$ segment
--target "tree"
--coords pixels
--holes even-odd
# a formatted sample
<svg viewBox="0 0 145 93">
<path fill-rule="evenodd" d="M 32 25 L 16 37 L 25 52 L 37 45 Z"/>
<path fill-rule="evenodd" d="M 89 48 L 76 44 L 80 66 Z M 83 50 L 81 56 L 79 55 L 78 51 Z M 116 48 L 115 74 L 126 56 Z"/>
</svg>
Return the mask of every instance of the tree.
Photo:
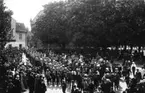
<svg viewBox="0 0 145 93">
<path fill-rule="evenodd" d="M 33 34 L 36 36 L 45 44 L 50 43 L 50 44 L 54 44 L 56 43 L 61 46 L 64 46 L 66 44 L 68 39 L 67 40 L 68 36 L 67 38 L 65 31 L 66 33 L 66 27 L 67 25 L 65 19 L 66 21 L 65 16 L 66 15 L 64 15 L 66 11 L 64 9 L 64 3 L 62 2 L 57 2 L 59 3 L 54 3 L 47 5 L 45 5 L 45 7 L 44 11 L 45 15 L 39 18 L 36 23 L 36 28 L 34 28 L 36 32 Z"/>
<path fill-rule="evenodd" d="M 1 3 L 0 8 L 0 46 L 1 44 L 0 48 L 2 51 L 8 39 L 9 40 L 10 39 L 9 34 L 9 33 L 11 30 L 11 19 L 12 11 L 6 10 L 6 8 L 3 3 L 2 5 Z"/>
<path fill-rule="evenodd" d="M 11 16 L 12 12 L 11 11 L 7 11 L 5 6 L 4 6 L 3 2 L 0 2 L 0 87 L 5 90 L 4 85 L 5 87 L 5 82 L 4 82 L 6 78 L 5 79 L 6 73 L 6 68 L 5 63 L 8 62 L 6 55 L 4 53 L 4 47 L 9 38 L 9 31 L 11 31 Z M 3 91 L 2 89 L 1 92 Z"/>
<path fill-rule="evenodd" d="M 140 42 L 144 37 L 144 27 L 145 21 L 144 23 L 145 4 L 142 0 L 138 1 L 139 0 L 122 0 L 118 1 L 112 0 L 72 0 L 74 1 L 52 3 L 45 6 L 44 11 L 45 15 L 42 16 L 37 20 L 35 29 L 36 31 L 35 36 L 36 36 L 44 43 L 48 43 L 52 44 L 56 43 L 62 47 L 64 47 L 69 44 L 72 43 L 77 47 L 103 47 L 105 48 L 109 46 L 116 46 L 125 45 L 136 46 L 134 45 L 140 46 L 144 45 L 144 42 Z"/>
</svg>

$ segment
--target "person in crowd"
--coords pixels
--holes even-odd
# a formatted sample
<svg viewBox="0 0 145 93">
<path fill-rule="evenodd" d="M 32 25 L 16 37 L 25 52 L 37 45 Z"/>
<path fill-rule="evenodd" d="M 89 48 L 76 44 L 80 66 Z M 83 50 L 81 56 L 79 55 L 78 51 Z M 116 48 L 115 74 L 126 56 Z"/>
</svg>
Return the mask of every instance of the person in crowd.
<svg viewBox="0 0 145 93">
<path fill-rule="evenodd" d="M 95 74 L 93 75 L 93 79 L 95 87 L 97 88 L 99 86 L 100 80 L 100 72 L 97 70 Z"/>
<path fill-rule="evenodd" d="M 82 78 L 80 74 L 80 71 L 79 74 L 78 72 L 76 76 L 78 88 L 81 89 L 83 88 L 82 83 Z"/>
<path fill-rule="evenodd" d="M 101 86 L 102 87 L 102 91 L 105 93 L 110 93 L 112 85 L 110 79 L 104 79 L 104 80 Z"/>
<path fill-rule="evenodd" d="M 59 85 L 59 80 L 60 76 L 59 78 L 59 72 L 57 70 L 55 75 L 56 77 L 56 83 L 58 87 Z"/>
<path fill-rule="evenodd" d="M 40 74 L 36 73 L 38 74 L 35 74 L 35 78 L 34 89 L 34 93 L 38 93 L 39 89 L 40 81 Z"/>
<path fill-rule="evenodd" d="M 24 77 L 25 73 L 24 75 L 25 72 L 21 69 L 19 73 L 20 75 L 20 79 L 22 90 L 22 91 L 26 91 L 26 87 L 25 78 L 24 79 L 25 75 Z"/>
<path fill-rule="evenodd" d="M 119 86 L 119 84 L 120 74 L 118 73 L 118 69 L 117 72 L 115 74 L 114 84 L 115 86 L 115 90 L 118 90 Z"/>
<path fill-rule="evenodd" d="M 15 85 L 13 83 L 12 79 L 10 79 L 7 86 L 7 90 L 6 93 L 14 93 L 15 91 Z"/>
<path fill-rule="evenodd" d="M 89 93 L 94 93 L 95 88 L 94 81 L 91 81 L 91 82 L 88 87 L 89 89 Z"/>
<path fill-rule="evenodd" d="M 130 93 L 132 93 L 136 92 L 137 80 L 135 76 L 131 81 L 130 88 Z"/>
<path fill-rule="evenodd" d="M 76 86 L 77 88 L 77 83 L 76 85 L 73 79 L 72 81 L 71 84 L 72 82 L 71 87 L 71 93 L 73 93 L 75 88 Z"/>
<path fill-rule="evenodd" d="M 135 76 L 137 80 L 137 82 L 141 82 L 140 81 L 142 78 L 141 71 L 140 73 L 139 69 L 137 69 L 136 76 Z"/>
<path fill-rule="evenodd" d="M 130 82 L 130 78 L 128 73 L 125 77 L 126 82 L 128 87 L 129 87 Z"/>
<path fill-rule="evenodd" d="M 47 81 L 47 85 L 49 86 L 51 82 L 51 78 L 49 69 L 47 69 L 45 74 Z"/>
<path fill-rule="evenodd" d="M 40 88 L 40 92 L 38 93 L 45 93 L 47 89 L 45 84 L 44 77 L 41 77 Z"/>
<path fill-rule="evenodd" d="M 21 87 L 20 76 L 19 75 L 15 75 L 14 82 L 13 80 L 14 84 L 14 93 L 21 93 Z"/>
<path fill-rule="evenodd" d="M 44 77 L 42 75 L 38 75 L 36 81 L 35 89 L 34 92 L 37 93 L 45 93 L 46 91 L 46 86 L 44 81 Z"/>
<path fill-rule="evenodd" d="M 131 67 L 131 71 L 135 77 L 136 66 L 135 62 L 132 62 Z"/>
<path fill-rule="evenodd" d="M 55 83 L 56 77 L 55 75 L 55 72 L 53 70 L 51 73 L 52 84 L 54 87 Z"/>
<path fill-rule="evenodd" d="M 134 70 L 132 67 L 133 67 L 133 62 L 131 66 L 123 65 L 119 67 L 118 66 L 116 71 L 114 71 L 114 66 L 113 65 L 107 58 L 99 60 L 100 58 L 104 58 L 103 56 L 98 58 L 101 55 L 97 55 L 97 57 L 88 58 L 82 55 L 81 56 L 76 53 L 66 54 L 65 53 L 61 54 L 57 54 L 51 51 L 50 51 L 44 57 L 45 53 L 39 52 L 36 50 L 31 49 L 27 49 L 25 52 L 27 57 L 33 65 L 30 67 L 30 71 L 28 71 L 28 64 L 22 64 L 17 67 L 16 65 L 15 69 L 16 68 L 14 72 L 17 71 L 20 76 L 15 77 L 12 75 L 8 75 L 12 78 L 11 79 L 7 81 L 8 85 L 7 90 L 8 93 L 19 93 L 19 89 L 22 88 L 22 90 L 27 89 L 27 84 L 29 89 L 29 93 L 45 93 L 47 89 L 45 88 L 47 88 L 45 84 L 44 78 L 41 74 L 45 73 L 47 80 L 49 86 L 51 82 L 54 87 L 55 84 L 59 85 L 60 81 L 61 83 L 63 93 L 65 93 L 67 88 L 71 87 L 71 93 L 79 93 L 82 91 L 92 93 L 97 91 L 105 93 L 115 93 L 113 92 L 120 93 L 124 93 L 127 86 L 129 91 L 130 89 L 130 93 L 137 92 L 135 91 L 140 90 L 141 91 L 143 87 L 141 87 L 138 89 L 136 88 L 138 84 L 138 82 L 142 79 L 138 70 L 136 71 L 136 65 Z M 44 64 L 42 68 L 42 60 L 45 59 Z M 134 76 L 135 77 L 130 77 L 132 72 Z M 76 82 L 77 85 L 76 85 L 72 82 Z M 16 88 L 18 91 L 14 92 Z M 87 82 L 91 80 L 91 83 Z M 110 69 L 113 69 L 113 70 L 110 71 Z M 10 69 L 9 74 L 11 71 Z M 42 69 L 45 68 L 45 70 Z M 63 80 L 66 79 L 65 81 Z M 121 87 L 124 86 L 126 87 Z"/>
<path fill-rule="evenodd" d="M 127 84 L 125 80 L 125 77 L 123 75 L 120 77 L 118 91 L 117 89 L 116 93 L 124 93 L 122 92 L 126 91 L 127 87 L 128 89 Z"/>
<path fill-rule="evenodd" d="M 28 84 L 29 89 L 29 93 L 33 93 L 34 91 L 35 78 L 35 73 L 34 72 L 30 72 L 28 76 L 27 84 Z"/>
<path fill-rule="evenodd" d="M 73 93 L 81 93 L 81 90 L 77 87 L 76 86 Z"/>
<path fill-rule="evenodd" d="M 66 81 L 65 78 L 62 82 L 61 87 L 62 85 L 62 92 L 65 93 L 66 93 L 67 83 L 66 85 Z"/>
</svg>

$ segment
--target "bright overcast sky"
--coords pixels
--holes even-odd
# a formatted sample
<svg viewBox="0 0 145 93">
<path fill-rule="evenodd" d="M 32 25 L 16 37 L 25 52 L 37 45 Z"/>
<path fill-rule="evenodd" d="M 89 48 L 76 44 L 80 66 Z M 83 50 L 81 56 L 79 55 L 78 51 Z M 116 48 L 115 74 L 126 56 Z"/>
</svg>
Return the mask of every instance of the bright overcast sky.
<svg viewBox="0 0 145 93">
<path fill-rule="evenodd" d="M 8 9 L 12 10 L 14 14 L 13 15 L 12 17 L 18 21 L 16 22 L 21 22 L 25 24 L 26 26 L 26 27 L 30 28 L 30 21 L 31 17 L 32 19 L 36 16 L 39 11 L 43 9 L 42 5 L 46 4 L 53 1 L 61 1 L 59 0 L 4 0 L 5 3 L 8 8 Z"/>
</svg>

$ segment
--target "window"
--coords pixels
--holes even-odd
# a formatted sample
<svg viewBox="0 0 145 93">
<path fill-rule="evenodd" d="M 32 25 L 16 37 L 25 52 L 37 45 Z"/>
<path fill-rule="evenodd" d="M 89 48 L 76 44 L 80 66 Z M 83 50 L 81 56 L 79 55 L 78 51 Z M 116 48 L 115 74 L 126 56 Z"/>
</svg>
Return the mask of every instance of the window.
<svg viewBox="0 0 145 93">
<path fill-rule="evenodd" d="M 22 33 L 19 34 L 19 39 L 22 40 Z"/>
</svg>

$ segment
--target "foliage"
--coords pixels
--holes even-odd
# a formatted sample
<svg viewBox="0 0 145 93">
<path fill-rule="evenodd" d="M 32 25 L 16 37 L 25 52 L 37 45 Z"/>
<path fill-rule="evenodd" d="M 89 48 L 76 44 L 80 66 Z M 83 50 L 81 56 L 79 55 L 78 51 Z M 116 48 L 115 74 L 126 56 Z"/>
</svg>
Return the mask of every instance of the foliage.
<svg viewBox="0 0 145 93">
<path fill-rule="evenodd" d="M 1 51 L 4 47 L 8 39 L 10 39 L 9 34 L 9 33 L 11 30 L 11 18 L 12 12 L 8 10 L 6 10 L 6 8 L 3 3 L 2 5 L 1 3 L 0 8 L 0 44 L 1 46 L 0 47 Z"/>
<path fill-rule="evenodd" d="M 69 44 L 72 43 L 77 47 L 100 47 L 115 46 L 126 45 L 139 46 L 143 46 L 145 43 L 141 41 L 144 39 L 145 31 L 144 32 L 145 26 L 145 4 L 143 0 L 122 0 L 118 1 L 112 0 L 105 0 L 105 2 L 102 0 L 72 0 L 74 1 L 62 2 L 57 2 L 45 5 L 44 10 L 44 15 L 40 16 L 35 24 L 36 25 L 33 30 L 35 30 L 35 32 L 34 36 L 40 39 L 43 43 L 56 44 L 61 45 L 59 46 L 64 47 Z"/>
</svg>

